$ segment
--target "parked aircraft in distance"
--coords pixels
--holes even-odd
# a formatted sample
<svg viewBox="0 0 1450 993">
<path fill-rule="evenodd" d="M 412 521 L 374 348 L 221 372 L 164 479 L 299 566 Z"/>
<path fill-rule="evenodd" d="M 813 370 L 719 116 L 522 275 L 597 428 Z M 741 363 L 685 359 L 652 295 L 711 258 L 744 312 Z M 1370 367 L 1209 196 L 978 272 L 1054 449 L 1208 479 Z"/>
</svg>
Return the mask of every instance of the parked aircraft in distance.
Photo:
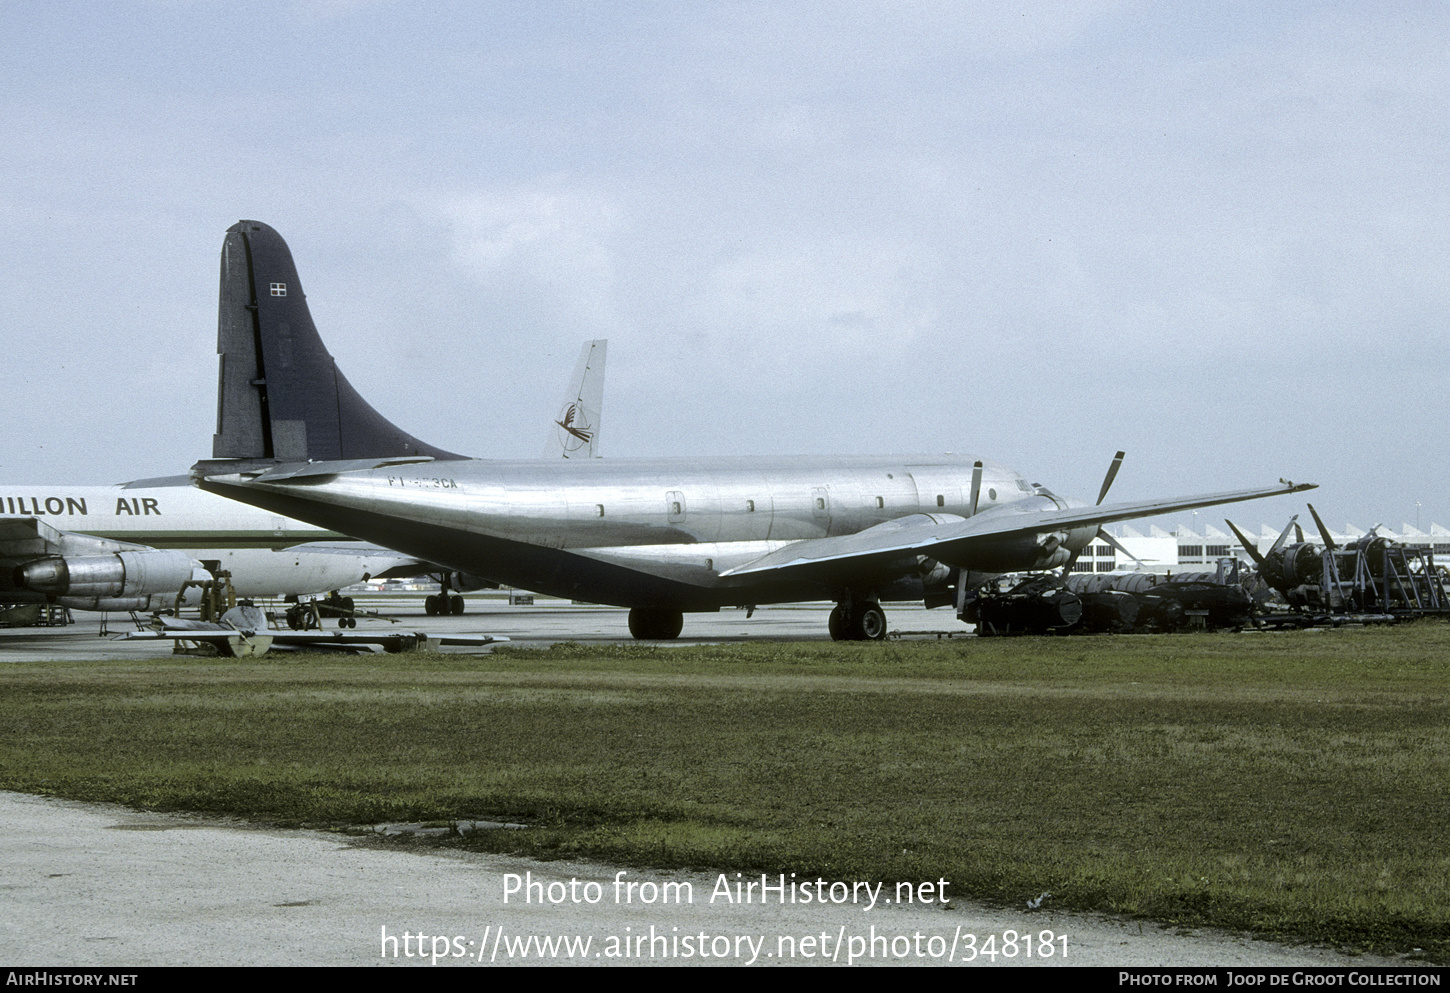
<svg viewBox="0 0 1450 993">
<path fill-rule="evenodd" d="M 555 424 L 556 430 L 545 447 L 544 458 L 560 456 L 564 458 L 595 458 L 601 456 L 599 433 L 602 411 L 604 371 L 607 352 L 607 339 L 597 339 L 584 344 Z"/>
<path fill-rule="evenodd" d="M 489 580 L 444 569 L 428 561 L 201 491 L 184 474 L 106 486 L 0 485 L 0 603 L 56 603 L 74 610 L 155 610 L 171 608 L 184 583 L 212 579 L 217 572 L 228 571 L 233 589 L 240 597 L 305 596 L 336 590 L 372 578 L 433 573 L 440 579 L 444 592 L 428 598 L 429 614 L 463 614 L 463 598 L 456 593 L 493 585 Z M 564 459 L 597 456 L 607 341 L 585 341 L 559 416 L 573 428 L 567 432 L 551 423 L 544 456 Z"/>
<path fill-rule="evenodd" d="M 373 576 L 418 574 L 427 568 L 419 559 L 196 490 L 183 475 L 105 486 L 0 486 L 0 603 L 52 602 L 76 610 L 154 610 L 172 607 L 184 582 L 210 580 L 221 570 L 229 571 L 236 594 L 245 597 L 315 594 L 335 590 Z"/>
<path fill-rule="evenodd" d="M 836 638 L 877 639 L 887 634 L 882 600 L 924 599 L 930 604 L 960 603 L 989 574 L 1068 566 L 1106 523 L 1310 489 L 1308 483 L 1118 504 L 1088 506 L 1059 496 L 1001 464 L 967 457 L 921 456 L 625 459 L 543 462 L 470 459 L 426 444 L 383 418 L 353 390 L 316 333 L 289 249 L 276 231 L 256 221 L 241 221 L 228 230 L 221 257 L 222 311 L 219 322 L 222 386 L 213 458 L 196 463 L 191 474 L 201 488 L 474 574 L 542 593 L 630 608 L 630 631 L 639 639 L 678 637 L 686 612 L 777 602 L 834 599 L 829 629 Z"/>
</svg>

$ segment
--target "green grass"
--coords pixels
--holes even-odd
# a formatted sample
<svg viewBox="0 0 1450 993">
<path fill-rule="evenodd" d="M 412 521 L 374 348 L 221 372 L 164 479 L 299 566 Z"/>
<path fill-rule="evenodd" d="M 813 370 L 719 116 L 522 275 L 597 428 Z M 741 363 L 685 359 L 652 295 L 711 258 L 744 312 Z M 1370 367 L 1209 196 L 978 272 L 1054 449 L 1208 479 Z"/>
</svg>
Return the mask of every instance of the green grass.
<svg viewBox="0 0 1450 993">
<path fill-rule="evenodd" d="M 532 823 L 533 830 L 476 834 L 458 844 L 549 858 L 585 856 L 644 866 L 783 873 L 847 880 L 951 880 L 951 893 L 1017 904 L 1048 889 L 1057 908 L 1096 909 L 1384 952 L 1423 948 L 1432 960 L 1450 963 L 1450 626 L 1434 623 L 1395 628 L 1255 635 L 979 640 L 879 644 L 773 643 L 677 648 L 558 645 L 543 651 L 498 650 L 493 656 L 273 657 L 252 661 L 167 660 L 0 666 L 0 788 L 172 810 L 227 813 L 275 823 L 316 825 L 489 816 Z"/>
</svg>

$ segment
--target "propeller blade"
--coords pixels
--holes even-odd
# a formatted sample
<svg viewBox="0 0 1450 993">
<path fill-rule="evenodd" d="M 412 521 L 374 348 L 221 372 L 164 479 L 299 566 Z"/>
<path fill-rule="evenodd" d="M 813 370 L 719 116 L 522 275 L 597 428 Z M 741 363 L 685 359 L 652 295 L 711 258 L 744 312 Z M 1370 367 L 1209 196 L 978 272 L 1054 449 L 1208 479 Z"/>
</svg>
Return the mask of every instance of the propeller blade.
<svg viewBox="0 0 1450 993">
<path fill-rule="evenodd" d="M 1252 543 L 1232 522 L 1226 519 L 1226 523 L 1238 538 L 1242 546 L 1258 566 L 1262 567 L 1265 561 L 1264 557 L 1258 550 L 1256 544 Z"/>
<path fill-rule="evenodd" d="M 1294 528 L 1297 522 L 1298 515 L 1294 515 L 1291 519 L 1270 550 L 1268 554 L 1271 555 L 1282 550 L 1292 529 Z"/>
<path fill-rule="evenodd" d="M 1297 542 L 1301 544 L 1305 541 L 1304 533 L 1301 526 L 1296 523 L 1294 527 Z"/>
<path fill-rule="evenodd" d="M 1125 451 L 1118 451 L 1114 459 L 1111 464 L 1101 488 L 1097 501 L 1098 506 L 1102 504 L 1121 466 L 1125 456 Z"/>
<path fill-rule="evenodd" d="M 1145 570 L 1147 569 L 1146 565 L 1113 536 L 1104 529 L 1100 529 L 1098 533 L 1097 537 L 1110 545 L 1114 548 L 1121 554 L 1131 559 L 1135 562 L 1140 569 Z"/>
<path fill-rule="evenodd" d="M 1064 582 L 1072 572 L 1077 560 L 1081 553 L 1080 551 L 1075 551 L 1071 553 L 1068 561 L 1063 568 L 1060 579 Z"/>
<path fill-rule="evenodd" d="M 1312 516 L 1319 531 L 1320 537 L 1325 546 L 1328 551 L 1332 552 L 1336 551 L 1336 546 L 1334 541 L 1330 535 L 1329 530 L 1325 525 L 1311 504 L 1309 504 L 1308 508 Z"/>
<path fill-rule="evenodd" d="M 983 463 L 979 460 L 974 463 L 971 485 L 968 517 L 974 516 L 977 511 L 983 473 Z"/>
</svg>

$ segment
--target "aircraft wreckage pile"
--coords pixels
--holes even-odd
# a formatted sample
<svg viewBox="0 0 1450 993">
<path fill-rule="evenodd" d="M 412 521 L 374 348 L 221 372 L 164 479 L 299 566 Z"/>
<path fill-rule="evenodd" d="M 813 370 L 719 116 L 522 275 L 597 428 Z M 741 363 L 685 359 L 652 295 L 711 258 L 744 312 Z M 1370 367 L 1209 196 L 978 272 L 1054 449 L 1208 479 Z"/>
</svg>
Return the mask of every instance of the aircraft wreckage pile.
<svg viewBox="0 0 1450 993">
<path fill-rule="evenodd" d="M 1306 540 L 1294 517 L 1268 552 L 1263 554 L 1232 522 L 1228 522 L 1257 568 L 1246 569 L 1235 558 L 1221 558 L 1215 571 L 1162 576 L 1151 573 L 1073 574 L 1063 578 L 1055 574 L 1031 575 L 1003 589 L 990 585 L 958 613 L 962 620 L 977 624 L 978 635 L 1132 633 L 1168 633 L 1192 630 L 1334 626 L 1359 623 L 1389 623 L 1424 617 L 1450 618 L 1450 602 L 1445 592 L 1450 570 L 1436 565 L 1431 550 L 1408 547 L 1373 532 L 1343 546 L 1326 537 L 1324 546 Z M 1323 536 L 1330 534 L 1311 504 L 1309 508 Z"/>
</svg>

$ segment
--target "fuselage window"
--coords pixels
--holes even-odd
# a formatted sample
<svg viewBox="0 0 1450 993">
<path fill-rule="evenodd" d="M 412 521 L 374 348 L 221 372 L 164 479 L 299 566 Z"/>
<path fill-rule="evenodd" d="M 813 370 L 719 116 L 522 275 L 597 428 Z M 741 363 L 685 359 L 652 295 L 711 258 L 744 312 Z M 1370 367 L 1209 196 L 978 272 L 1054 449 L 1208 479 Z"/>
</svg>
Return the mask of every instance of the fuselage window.
<svg viewBox="0 0 1450 993">
<path fill-rule="evenodd" d="M 747 499 L 746 503 L 746 507 L 747 511 L 753 513 L 755 510 L 755 503 L 753 499 Z"/>
<path fill-rule="evenodd" d="M 936 497 L 936 505 L 939 507 L 944 507 L 944 495 L 938 494 Z"/>
<path fill-rule="evenodd" d="M 821 511 L 825 511 L 825 502 L 824 498 L 817 497 L 815 501 L 815 505 L 817 510 Z"/>
<path fill-rule="evenodd" d="M 989 500 L 992 501 L 996 501 L 997 495 L 995 488 L 989 488 L 988 492 Z"/>
<path fill-rule="evenodd" d="M 603 518 L 601 517 L 605 516 L 604 506 L 603 504 L 596 504 L 596 510 L 597 516 Z"/>
<path fill-rule="evenodd" d="M 884 498 L 878 495 L 875 499 L 877 509 L 884 509 Z"/>
</svg>

